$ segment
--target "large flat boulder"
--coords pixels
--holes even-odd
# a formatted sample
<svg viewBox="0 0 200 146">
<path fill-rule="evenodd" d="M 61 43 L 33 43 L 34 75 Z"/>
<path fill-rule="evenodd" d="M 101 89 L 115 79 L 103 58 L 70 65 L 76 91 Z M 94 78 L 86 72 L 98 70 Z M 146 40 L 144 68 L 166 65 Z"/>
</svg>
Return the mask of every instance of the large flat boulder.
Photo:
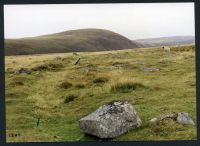
<svg viewBox="0 0 200 146">
<path fill-rule="evenodd" d="M 142 125 L 142 122 L 133 106 L 132 105 L 127 102 L 129 101 L 118 100 L 120 101 L 113 101 L 104 105 L 100 107 L 94 112 L 85 117 L 84 117 L 79 121 L 79 125 L 83 132 L 89 134 L 96 136 L 100 138 L 113 138 L 118 136 L 127 132 L 131 129 L 136 128 Z"/>
</svg>

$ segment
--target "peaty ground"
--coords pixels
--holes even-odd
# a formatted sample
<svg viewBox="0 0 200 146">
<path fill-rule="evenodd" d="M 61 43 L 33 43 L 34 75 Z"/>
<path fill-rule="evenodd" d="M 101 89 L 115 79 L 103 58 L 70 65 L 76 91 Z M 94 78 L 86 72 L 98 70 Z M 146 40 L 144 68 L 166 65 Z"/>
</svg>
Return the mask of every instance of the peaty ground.
<svg viewBox="0 0 200 146">
<path fill-rule="evenodd" d="M 191 140 L 196 139 L 196 126 L 190 126 L 178 124 L 172 121 L 168 121 L 153 125 L 149 124 L 149 120 L 162 114 L 167 114 L 175 112 L 188 112 L 192 117 L 196 125 L 196 88 L 194 84 L 195 80 L 195 52 L 191 50 L 192 46 L 180 46 L 173 49 L 169 55 L 158 48 L 115 51 L 86 53 L 71 53 L 39 55 L 13 56 L 5 56 L 6 74 L 6 142 L 35 142 L 76 141 L 83 141 L 98 140 L 97 138 L 84 134 L 80 129 L 78 123 L 79 119 L 94 111 L 100 106 L 113 100 L 122 99 L 128 100 L 135 108 L 143 122 L 143 127 L 131 131 L 112 140 L 117 141 L 163 140 Z M 22 67 L 34 70 L 30 75 L 24 74 L 14 75 L 13 71 Z M 159 71 L 152 72 L 144 71 L 144 68 L 158 68 Z M 81 58 L 79 64 L 73 65 L 79 57 Z M 38 117 L 40 121 L 37 127 Z"/>
</svg>

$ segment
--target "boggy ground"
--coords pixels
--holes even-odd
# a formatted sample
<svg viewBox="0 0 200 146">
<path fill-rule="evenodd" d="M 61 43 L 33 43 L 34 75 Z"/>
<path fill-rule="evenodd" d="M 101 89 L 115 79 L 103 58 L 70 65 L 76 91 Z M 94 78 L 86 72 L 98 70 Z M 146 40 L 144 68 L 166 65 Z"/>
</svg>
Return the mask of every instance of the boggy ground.
<svg viewBox="0 0 200 146">
<path fill-rule="evenodd" d="M 80 129 L 78 123 L 79 119 L 87 115 L 95 110 L 100 106 L 113 100 L 127 100 L 134 106 L 143 122 L 143 127 L 131 131 L 112 140 L 117 141 L 162 140 L 189 140 L 196 139 L 196 126 L 189 126 L 178 124 L 172 121 L 166 121 L 158 124 L 150 125 L 149 120 L 162 114 L 166 114 L 185 111 L 191 115 L 196 125 L 196 96 L 195 94 L 196 88 L 194 84 L 195 80 L 195 53 L 192 46 L 182 46 L 173 48 L 170 54 L 168 54 L 159 48 L 140 49 L 117 51 L 113 51 L 90 53 L 77 53 L 55 54 L 39 55 L 13 56 L 5 57 L 6 69 L 5 67 L 6 77 L 6 126 L 7 142 L 34 142 L 75 141 L 98 140 L 97 138 L 84 134 Z M 34 70 L 31 75 L 25 74 L 13 74 L 14 70 L 22 67 Z M 157 68 L 160 69 L 153 72 L 144 71 L 144 68 Z M 80 56 L 81 59 L 79 65 L 73 65 Z M 40 118 L 39 126 L 37 127 L 38 118 Z"/>
</svg>

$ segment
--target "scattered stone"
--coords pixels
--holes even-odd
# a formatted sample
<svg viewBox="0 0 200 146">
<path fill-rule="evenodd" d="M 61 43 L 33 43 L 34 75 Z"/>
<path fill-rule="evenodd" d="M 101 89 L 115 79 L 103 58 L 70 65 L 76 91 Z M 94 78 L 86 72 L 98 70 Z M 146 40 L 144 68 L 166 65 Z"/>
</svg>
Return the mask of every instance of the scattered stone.
<svg viewBox="0 0 200 146">
<path fill-rule="evenodd" d="M 162 115 L 158 118 L 154 118 L 150 120 L 150 123 L 161 122 L 159 121 L 168 120 L 173 120 L 177 122 L 177 123 L 190 125 L 194 125 L 194 121 L 192 119 L 189 115 L 190 114 L 183 112 L 178 113 L 174 114 Z"/>
<path fill-rule="evenodd" d="M 146 72 L 156 72 L 161 70 L 158 68 L 143 68 L 143 71 Z"/>
<path fill-rule="evenodd" d="M 23 68 L 21 68 L 16 70 L 15 69 L 14 74 L 31 74 L 32 72 L 32 70 Z"/>
<path fill-rule="evenodd" d="M 96 136 L 100 138 L 113 138 L 125 133 L 132 129 L 142 126 L 142 122 L 137 113 L 131 104 L 128 103 L 128 101 L 120 100 L 118 101 L 113 101 L 104 105 L 100 107 L 94 112 L 83 118 L 79 120 L 79 125 L 83 132 Z"/>
<path fill-rule="evenodd" d="M 189 114 L 184 112 L 180 112 L 179 114 L 178 112 L 177 118 L 178 119 L 176 119 L 178 123 L 182 124 L 195 125 L 193 120 L 192 119 L 189 115 Z"/>
</svg>

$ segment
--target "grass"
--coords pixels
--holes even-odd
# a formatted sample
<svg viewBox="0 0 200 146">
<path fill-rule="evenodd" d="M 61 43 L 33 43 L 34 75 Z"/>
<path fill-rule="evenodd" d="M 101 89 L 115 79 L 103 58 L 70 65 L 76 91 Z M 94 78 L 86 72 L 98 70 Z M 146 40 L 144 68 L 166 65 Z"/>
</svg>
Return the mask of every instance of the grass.
<svg viewBox="0 0 200 146">
<path fill-rule="evenodd" d="M 170 121 L 156 125 L 149 125 L 149 120 L 162 114 L 167 114 L 181 112 L 183 111 L 188 112 L 196 123 L 196 87 L 190 85 L 195 79 L 195 52 L 191 49 L 183 49 L 180 51 L 171 50 L 170 59 L 166 60 L 166 54 L 158 48 L 113 51 L 82 53 L 77 54 L 81 57 L 80 64 L 74 66 L 73 63 L 77 58 L 72 53 L 36 55 L 18 56 L 5 56 L 6 74 L 6 128 L 7 142 L 29 142 L 86 141 L 94 141 L 99 140 L 89 135 L 86 135 L 80 130 L 78 121 L 83 117 L 94 111 L 100 106 L 113 100 L 128 100 L 135 108 L 143 122 L 143 126 L 137 129 L 131 130 L 127 133 L 111 140 L 116 141 L 129 141 L 152 140 L 192 140 L 197 139 L 196 134 L 196 126 L 190 126 L 178 124 Z M 59 63 L 63 66 L 53 69 L 32 71 L 32 74 L 20 74 L 14 75 L 12 71 L 21 67 L 28 68 L 36 68 L 42 65 L 57 64 Z M 145 67 L 152 68 L 159 68 L 160 70 L 156 72 L 145 72 L 141 69 Z M 37 120 L 39 116 L 41 122 L 37 128 Z M 14 137 L 9 137 L 12 133 L 21 135 Z M 56 60 L 55 56 L 59 56 L 63 59 Z M 97 83 L 92 82 L 97 79 Z M 144 62 L 141 64 L 137 61 Z M 65 85 L 60 88 L 61 84 Z M 117 62 L 114 66 L 112 65 Z"/>
<path fill-rule="evenodd" d="M 93 83 L 105 83 L 109 81 L 108 77 L 99 77 L 94 80 L 93 79 Z"/>
<path fill-rule="evenodd" d="M 84 84 L 78 83 L 80 84 L 76 84 L 75 87 L 81 89 L 81 88 L 85 88 L 85 84 Z"/>
<path fill-rule="evenodd" d="M 35 71 L 56 71 L 63 67 L 64 66 L 60 63 L 47 63 L 45 64 L 39 65 L 34 67 L 32 70 Z"/>
<path fill-rule="evenodd" d="M 78 96 L 73 94 L 66 96 L 64 102 L 64 103 L 68 103 L 75 100 L 77 97 L 78 99 Z"/>
<path fill-rule="evenodd" d="M 71 87 L 72 87 L 72 83 L 71 83 L 67 81 L 64 82 L 59 85 L 60 88 L 67 89 Z"/>
<path fill-rule="evenodd" d="M 111 86 L 111 90 L 110 88 L 111 92 L 121 92 L 123 93 L 130 92 L 137 89 L 144 88 L 146 87 L 141 83 L 132 81 L 125 80 L 127 81 L 121 81 L 116 83 L 112 85 Z"/>
</svg>

